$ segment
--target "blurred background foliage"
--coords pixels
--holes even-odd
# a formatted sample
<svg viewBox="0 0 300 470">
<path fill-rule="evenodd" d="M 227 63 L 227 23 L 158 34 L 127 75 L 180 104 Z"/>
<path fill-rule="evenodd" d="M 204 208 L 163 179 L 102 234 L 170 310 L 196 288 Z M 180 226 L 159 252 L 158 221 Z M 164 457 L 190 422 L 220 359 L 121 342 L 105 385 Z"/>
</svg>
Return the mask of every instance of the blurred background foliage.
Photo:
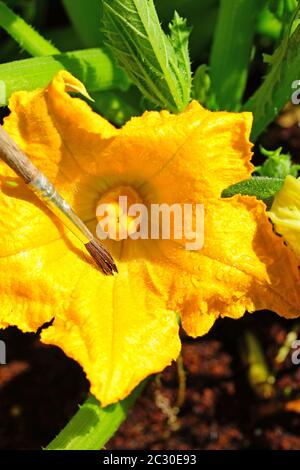
<svg viewBox="0 0 300 470">
<path fill-rule="evenodd" d="M 52 40 L 61 51 L 66 51 L 90 47 L 97 47 L 103 39 L 99 26 L 99 18 L 101 14 L 101 6 L 100 2 L 85 1 L 85 16 L 81 15 L 81 7 L 76 0 L 6 0 L 5 3 L 42 33 L 46 37 Z M 193 28 L 190 41 L 190 46 L 192 62 L 196 66 L 207 59 L 217 19 L 220 0 L 204 0 L 200 1 L 188 0 L 174 0 L 170 2 L 165 0 L 154 0 L 162 24 L 165 28 L 172 18 L 175 10 L 183 17 L 187 18 L 188 22 Z M 273 41 L 277 41 L 280 37 L 283 29 L 283 17 L 282 6 L 286 1 L 277 0 L 271 3 L 272 10 L 267 7 L 263 8 L 257 22 L 257 33 L 261 34 L 260 46 L 267 48 L 271 46 Z M 28 56 L 20 50 L 17 44 L 5 33 L 1 30 L 0 34 L 1 44 L 1 62 Z M 98 9 L 98 14 L 95 15 L 95 5 Z M 78 11 L 73 7 L 78 3 Z M 288 16 L 290 9 L 284 13 Z"/>
<path fill-rule="evenodd" d="M 79 50 L 87 48 L 104 47 L 105 41 L 104 35 L 99 26 L 99 19 L 102 14 L 102 5 L 100 1 L 90 0 L 84 0 L 84 15 L 82 0 L 8 0 L 4 2 L 46 38 L 50 40 L 61 52 Z M 210 53 L 213 42 L 213 35 L 217 25 L 218 14 L 220 10 L 220 0 L 204 0 L 200 1 L 190 0 L 154 0 L 162 26 L 166 30 L 174 14 L 174 8 L 183 17 L 192 28 L 190 39 L 190 49 L 192 68 L 196 75 L 194 82 L 194 96 L 212 108 L 216 107 L 212 96 L 209 103 L 206 103 L 205 86 L 209 87 L 209 79 L 205 71 L 205 64 L 209 64 L 210 59 Z M 259 12 L 255 20 L 255 47 L 251 47 L 251 66 L 247 84 L 242 85 L 238 93 L 243 94 L 245 88 L 245 97 L 249 97 L 260 83 L 266 71 L 266 65 L 261 62 L 262 53 L 270 53 L 279 43 L 284 33 L 284 29 L 297 3 L 295 0 L 281 0 L 271 1 L 258 0 Z M 95 101 L 95 109 L 100 112 L 117 125 L 122 125 L 130 116 L 141 113 L 145 109 L 151 106 L 148 101 L 143 98 L 134 86 L 121 90 L 119 86 L 113 87 L 107 91 L 98 90 L 92 94 Z M 5 63 L 30 57 L 6 32 L 0 29 L 1 52 L 0 62 Z M 215 56 L 220 66 L 216 74 L 217 78 L 221 69 L 220 58 Z M 249 18 L 245 17 L 245 26 Z M 234 50 L 231 57 L 236 57 Z M 243 77 L 247 80 L 247 74 Z M 225 99 L 224 105 L 228 105 Z"/>
</svg>

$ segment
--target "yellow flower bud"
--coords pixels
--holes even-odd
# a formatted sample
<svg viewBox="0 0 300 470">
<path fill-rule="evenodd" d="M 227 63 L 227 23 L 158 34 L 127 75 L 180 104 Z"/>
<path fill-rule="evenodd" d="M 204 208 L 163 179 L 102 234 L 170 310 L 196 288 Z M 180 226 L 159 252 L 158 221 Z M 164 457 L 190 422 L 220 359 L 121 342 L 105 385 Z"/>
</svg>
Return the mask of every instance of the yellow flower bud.
<svg viewBox="0 0 300 470">
<path fill-rule="evenodd" d="M 273 223 L 274 223 L 276 232 L 281 235 L 289 246 L 300 260 L 300 180 L 292 176 L 287 176 L 281 189 L 276 195 L 270 211 L 268 214 Z"/>
</svg>

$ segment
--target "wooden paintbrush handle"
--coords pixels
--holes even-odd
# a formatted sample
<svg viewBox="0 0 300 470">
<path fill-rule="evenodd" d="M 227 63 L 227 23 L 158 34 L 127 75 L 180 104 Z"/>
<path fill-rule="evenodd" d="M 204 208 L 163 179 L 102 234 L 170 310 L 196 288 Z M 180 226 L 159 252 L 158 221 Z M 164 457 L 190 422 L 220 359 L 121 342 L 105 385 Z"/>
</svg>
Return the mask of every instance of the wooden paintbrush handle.
<svg viewBox="0 0 300 470">
<path fill-rule="evenodd" d="M 38 175 L 39 171 L 32 163 L 26 155 L 21 151 L 16 144 L 7 133 L 0 124 L 0 158 L 19 176 L 24 179 L 27 184 L 31 182 Z"/>
<path fill-rule="evenodd" d="M 47 206 L 58 218 L 84 245 L 96 263 L 106 275 L 118 272 L 113 259 L 109 253 L 94 237 L 88 228 L 75 213 L 70 206 L 60 195 L 48 179 L 37 169 L 26 155 L 25 155 L 0 124 L 0 158 L 19 176 L 28 184 L 28 188 L 32 190 Z"/>
</svg>

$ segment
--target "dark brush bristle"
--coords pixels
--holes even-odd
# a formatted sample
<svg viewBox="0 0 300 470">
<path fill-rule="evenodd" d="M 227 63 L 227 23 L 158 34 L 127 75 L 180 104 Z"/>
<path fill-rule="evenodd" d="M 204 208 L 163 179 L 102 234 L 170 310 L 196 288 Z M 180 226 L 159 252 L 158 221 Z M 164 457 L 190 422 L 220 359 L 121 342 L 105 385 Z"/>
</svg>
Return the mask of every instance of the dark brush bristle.
<svg viewBox="0 0 300 470">
<path fill-rule="evenodd" d="M 118 271 L 115 263 L 112 257 L 106 249 L 96 239 L 92 239 L 89 243 L 85 244 L 86 249 L 90 254 L 96 263 L 101 269 L 105 275 L 113 275 L 114 271 L 116 274 Z"/>
</svg>

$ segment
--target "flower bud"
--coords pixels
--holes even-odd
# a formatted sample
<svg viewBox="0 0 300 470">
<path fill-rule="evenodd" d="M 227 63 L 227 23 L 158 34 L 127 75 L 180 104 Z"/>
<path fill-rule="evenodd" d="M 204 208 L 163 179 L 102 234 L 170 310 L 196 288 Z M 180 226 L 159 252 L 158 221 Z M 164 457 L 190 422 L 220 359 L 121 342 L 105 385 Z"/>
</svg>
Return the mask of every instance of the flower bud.
<svg viewBox="0 0 300 470">
<path fill-rule="evenodd" d="M 279 192 L 275 196 L 271 209 L 268 214 L 275 227 L 276 232 L 282 236 L 288 245 L 300 260 L 300 180 L 290 175 L 286 177 L 283 185 Z"/>
</svg>

